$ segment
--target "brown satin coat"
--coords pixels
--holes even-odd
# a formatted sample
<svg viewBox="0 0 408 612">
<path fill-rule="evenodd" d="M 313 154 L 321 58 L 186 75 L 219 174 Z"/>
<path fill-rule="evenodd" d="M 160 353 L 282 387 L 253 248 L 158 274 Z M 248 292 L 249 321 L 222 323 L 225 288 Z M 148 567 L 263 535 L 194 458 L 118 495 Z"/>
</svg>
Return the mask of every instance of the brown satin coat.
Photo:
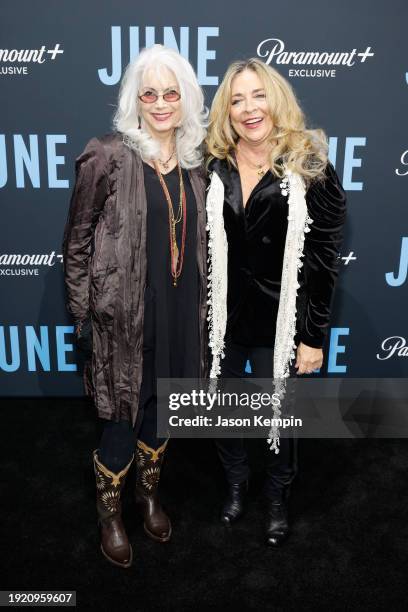
<svg viewBox="0 0 408 612">
<path fill-rule="evenodd" d="M 91 315 L 93 335 L 93 356 L 84 373 L 86 393 L 93 397 L 99 416 L 106 419 L 131 419 L 135 425 L 142 376 L 144 299 L 147 263 L 146 258 L 146 198 L 142 162 L 140 157 L 122 142 L 122 134 L 114 133 L 100 138 L 92 138 L 76 162 L 76 182 L 72 195 L 63 244 L 65 282 L 67 295 L 67 307 L 76 323 Z M 193 169 L 189 174 L 197 205 L 197 262 L 200 278 L 199 300 L 200 358 L 200 376 L 205 377 L 207 372 L 207 349 L 206 326 L 207 304 L 207 261 L 205 221 L 205 177 L 202 169 Z"/>
</svg>

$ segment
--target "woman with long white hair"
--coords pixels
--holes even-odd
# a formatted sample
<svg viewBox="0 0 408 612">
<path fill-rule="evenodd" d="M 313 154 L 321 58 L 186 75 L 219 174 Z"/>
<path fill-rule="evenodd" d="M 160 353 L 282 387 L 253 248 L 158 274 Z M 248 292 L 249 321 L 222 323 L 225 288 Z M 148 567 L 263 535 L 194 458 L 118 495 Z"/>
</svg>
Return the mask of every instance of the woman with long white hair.
<svg viewBox="0 0 408 612">
<path fill-rule="evenodd" d="M 130 467 L 136 454 L 136 505 L 143 517 L 146 534 L 158 542 L 167 542 L 171 535 L 171 523 L 158 498 L 158 487 L 167 439 L 158 439 L 156 432 L 156 379 L 174 377 L 200 378 L 206 376 L 206 284 L 205 177 L 202 167 L 202 143 L 205 136 L 206 111 L 203 94 L 191 65 L 177 52 L 159 45 L 144 50 L 127 68 L 121 84 L 117 111 L 114 118 L 115 132 L 102 137 L 91 139 L 76 163 L 76 181 L 64 236 L 64 261 L 68 308 L 74 319 L 77 342 L 90 356 L 85 378 L 87 391 L 92 395 L 103 427 L 99 448 L 93 453 L 102 554 L 119 567 L 130 567 L 133 554 L 121 516 L 121 493 Z"/>
<path fill-rule="evenodd" d="M 284 397 L 285 379 L 290 375 L 311 373 L 323 363 L 323 345 L 329 325 L 331 300 L 338 271 L 338 257 L 345 214 L 345 195 L 334 169 L 327 159 L 327 141 L 323 131 L 307 129 L 303 113 L 289 83 L 274 69 L 255 58 L 233 63 L 228 69 L 213 101 L 207 141 L 211 179 L 207 202 L 210 238 L 210 342 L 213 356 L 211 377 L 243 377 L 248 358 L 255 377 L 274 379 L 280 398 Z M 265 486 L 266 508 L 266 543 L 271 546 L 279 546 L 289 534 L 287 501 L 297 464 L 295 438 L 280 437 L 277 428 L 271 428 L 269 442 L 272 448 L 267 463 Z M 242 515 L 248 486 L 249 466 L 243 439 L 217 439 L 218 452 L 226 474 L 228 492 L 221 514 L 221 521 L 228 527 Z"/>
</svg>

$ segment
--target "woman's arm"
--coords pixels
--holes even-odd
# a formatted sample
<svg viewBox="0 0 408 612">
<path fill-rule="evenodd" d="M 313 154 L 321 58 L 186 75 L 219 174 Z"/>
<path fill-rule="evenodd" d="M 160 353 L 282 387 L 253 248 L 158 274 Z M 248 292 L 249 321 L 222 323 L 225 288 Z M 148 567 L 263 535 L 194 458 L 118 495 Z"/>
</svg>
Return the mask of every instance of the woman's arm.
<svg viewBox="0 0 408 612">
<path fill-rule="evenodd" d="M 67 307 L 73 318 L 79 331 L 79 335 L 84 323 L 88 316 L 91 250 L 94 230 L 105 202 L 108 184 L 107 161 L 103 146 L 97 138 L 93 138 L 88 143 L 84 151 L 76 161 L 76 180 L 71 199 L 69 211 L 63 239 L 63 251 L 65 282 L 67 298 Z"/>
<path fill-rule="evenodd" d="M 314 181 L 307 191 L 306 198 L 309 214 L 313 221 L 310 226 L 310 232 L 305 234 L 304 253 L 304 281 L 308 298 L 306 308 L 306 314 L 303 326 L 299 334 L 299 340 L 309 347 L 322 348 L 330 323 L 331 304 L 339 266 L 339 251 L 341 247 L 346 210 L 346 196 L 335 171 L 329 162 L 326 169 L 326 178 L 322 181 Z"/>
</svg>

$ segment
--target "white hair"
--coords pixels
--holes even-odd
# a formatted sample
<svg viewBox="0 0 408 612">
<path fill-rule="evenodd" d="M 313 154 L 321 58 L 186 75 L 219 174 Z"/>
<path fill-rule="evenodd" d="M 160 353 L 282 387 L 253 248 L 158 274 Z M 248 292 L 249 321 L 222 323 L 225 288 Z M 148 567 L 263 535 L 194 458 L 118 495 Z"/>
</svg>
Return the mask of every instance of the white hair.
<svg viewBox="0 0 408 612">
<path fill-rule="evenodd" d="M 155 44 L 151 48 L 143 49 L 136 59 L 129 63 L 123 76 L 120 88 L 117 109 L 113 119 L 114 127 L 125 136 L 124 141 L 139 153 L 145 161 L 158 158 L 160 154 L 159 144 L 144 128 L 142 123 L 139 130 L 139 120 L 140 112 L 138 95 L 143 83 L 143 78 L 147 71 L 153 69 L 159 77 L 164 67 L 172 71 L 176 77 L 181 97 L 182 116 L 180 125 L 176 130 L 176 147 L 178 159 L 181 166 L 187 169 L 199 166 L 203 161 L 203 153 L 202 146 L 206 133 L 208 111 L 204 104 L 204 96 L 194 71 L 189 62 L 176 51 L 159 44 Z"/>
</svg>

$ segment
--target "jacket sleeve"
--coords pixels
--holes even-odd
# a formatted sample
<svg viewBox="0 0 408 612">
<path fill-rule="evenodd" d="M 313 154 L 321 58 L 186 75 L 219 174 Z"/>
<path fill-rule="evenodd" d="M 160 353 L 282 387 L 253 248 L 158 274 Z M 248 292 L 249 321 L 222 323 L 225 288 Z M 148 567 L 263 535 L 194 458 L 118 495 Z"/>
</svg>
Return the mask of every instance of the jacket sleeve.
<svg viewBox="0 0 408 612">
<path fill-rule="evenodd" d="M 314 222 L 309 226 L 310 232 L 305 233 L 304 254 L 304 280 L 307 297 L 305 319 L 299 335 L 300 341 L 311 347 L 322 348 L 329 327 L 331 304 L 339 267 L 341 248 L 346 211 L 346 196 L 341 184 L 333 167 L 329 162 L 326 169 L 326 175 L 323 181 L 316 181 L 312 183 L 306 194 L 306 199 L 309 215 Z"/>
<path fill-rule="evenodd" d="M 77 324 L 87 318 L 89 307 L 89 289 L 91 254 L 94 230 L 106 199 L 108 184 L 107 161 L 103 146 L 96 137 L 89 141 L 82 154 L 77 158 L 75 166 L 76 179 L 71 198 L 69 211 L 64 233 L 63 246 L 64 273 L 68 310 Z"/>
</svg>

